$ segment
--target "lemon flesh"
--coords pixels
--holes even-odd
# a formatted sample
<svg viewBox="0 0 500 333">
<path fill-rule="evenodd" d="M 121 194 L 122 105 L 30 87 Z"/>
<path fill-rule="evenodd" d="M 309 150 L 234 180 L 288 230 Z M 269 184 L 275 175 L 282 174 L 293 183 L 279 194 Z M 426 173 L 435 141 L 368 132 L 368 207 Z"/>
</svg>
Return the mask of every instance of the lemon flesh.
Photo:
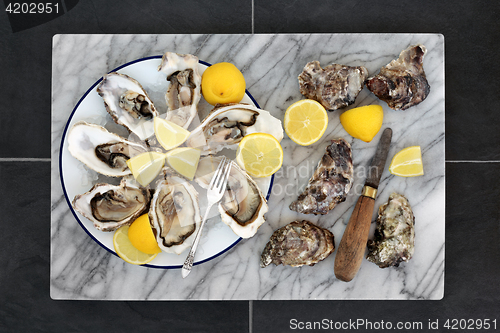
<svg viewBox="0 0 500 333">
<path fill-rule="evenodd" d="M 285 131 L 292 141 L 300 145 L 306 146 L 317 142 L 324 134 L 328 125 L 328 116 L 326 110 L 319 102 L 309 99 L 305 99 L 294 103 L 287 108 L 284 119 L 284 127 Z"/>
<path fill-rule="evenodd" d="M 195 173 L 197 169 L 200 157 L 201 152 L 199 149 L 187 147 L 177 148 L 170 151 L 166 153 L 166 160 L 169 166 L 171 167 L 180 174 L 190 180 L 193 180 Z"/>
<path fill-rule="evenodd" d="M 134 221 L 130 226 L 128 232 L 128 237 L 131 243 L 135 248 L 144 253 L 151 254 L 160 253 L 161 251 L 158 245 L 152 230 L 149 220 L 148 214 L 143 214 Z"/>
<path fill-rule="evenodd" d="M 283 161 L 283 151 L 279 141 L 271 135 L 266 133 L 254 133 L 244 137 L 240 142 L 238 148 L 236 158 L 237 163 L 253 177 L 266 177 L 270 176 L 276 172 L 281 168 Z"/>
<path fill-rule="evenodd" d="M 246 83 L 243 75 L 239 69 L 233 64 L 225 62 L 217 63 L 207 68 L 202 75 L 201 87 L 202 93 L 205 99 L 209 104 L 214 105 L 218 104 L 239 103 L 244 97 L 246 87 Z"/>
<path fill-rule="evenodd" d="M 412 177 L 424 175 L 423 166 L 420 146 L 412 146 L 404 149 L 397 153 L 393 158 L 390 165 L 389 170 L 391 174 L 404 177 Z"/>
<path fill-rule="evenodd" d="M 130 159 L 126 162 L 134 177 L 142 186 L 147 186 L 159 173 L 164 166 L 165 158 L 165 154 L 157 152 L 151 151 L 137 155 Z"/>
<path fill-rule="evenodd" d="M 136 265 L 142 265 L 148 263 L 154 259 L 157 255 L 157 253 L 151 254 L 144 253 L 140 251 L 132 245 L 128 236 L 129 226 L 123 226 L 115 231 L 113 238 L 113 243 L 115 251 L 119 257 L 128 263 Z"/>
<path fill-rule="evenodd" d="M 179 146 L 184 143 L 190 134 L 190 132 L 178 125 L 174 123 L 164 119 L 155 116 L 154 121 L 154 127 L 155 135 L 157 139 L 160 144 L 165 150 L 169 150 Z"/>
<path fill-rule="evenodd" d="M 369 105 L 351 109 L 345 112 L 340 115 L 340 121 L 347 133 L 353 137 L 369 143 L 379 131 L 382 126 L 383 120 L 383 108 L 379 105 Z"/>
</svg>

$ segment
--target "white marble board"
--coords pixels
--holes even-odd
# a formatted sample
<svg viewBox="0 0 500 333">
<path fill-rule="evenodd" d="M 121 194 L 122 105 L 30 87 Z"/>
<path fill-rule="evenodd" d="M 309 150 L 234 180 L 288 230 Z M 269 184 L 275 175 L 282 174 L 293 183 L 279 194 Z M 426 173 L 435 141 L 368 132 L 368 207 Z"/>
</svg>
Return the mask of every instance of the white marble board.
<svg viewBox="0 0 500 333">
<path fill-rule="evenodd" d="M 445 195 L 444 76 L 444 36 L 436 34 L 264 34 L 260 35 L 55 35 L 53 41 L 52 99 L 51 294 L 52 299 L 126 300 L 208 300 L 361 299 L 440 299 L 444 296 Z M 337 246 L 364 182 L 364 170 L 373 156 L 380 132 L 370 144 L 354 139 L 345 132 L 339 122 L 339 111 L 329 113 L 329 126 L 324 136 L 316 143 L 308 147 L 298 146 L 286 137 L 282 142 L 285 155 L 283 167 L 275 176 L 266 222 L 253 238 L 242 241 L 223 255 L 197 266 L 188 278 L 183 280 L 178 269 L 165 270 L 130 265 L 108 252 L 92 240 L 75 220 L 62 190 L 59 172 L 59 151 L 63 132 L 73 108 L 86 91 L 105 73 L 123 64 L 145 57 L 160 55 L 167 51 L 195 54 L 202 60 L 212 63 L 226 61 L 234 63 L 244 73 L 248 90 L 261 107 L 281 119 L 288 105 L 303 98 L 298 89 L 297 76 L 308 61 L 317 60 L 324 66 L 334 62 L 348 65 L 365 66 L 372 75 L 397 56 L 405 47 L 420 43 L 429 49 L 423 65 L 432 91 L 424 102 L 406 111 L 393 111 L 364 88 L 352 107 L 378 103 L 384 107 L 384 127 L 391 127 L 394 132 L 389 158 L 403 148 L 414 145 L 422 146 L 425 176 L 411 178 L 391 176 L 387 171 L 383 174 L 376 207 L 385 202 L 392 191 L 403 193 L 410 200 L 416 219 L 416 250 L 412 260 L 395 268 L 381 269 L 365 260 L 356 278 L 348 283 L 337 280 L 333 273 L 334 254 L 312 267 L 293 268 L 273 265 L 263 269 L 259 267 L 260 253 L 274 230 L 292 221 L 306 219 L 332 231 Z M 329 141 L 341 136 L 352 144 L 355 173 L 355 183 L 346 201 L 324 216 L 303 215 L 290 211 L 288 207 L 304 187 Z"/>
</svg>

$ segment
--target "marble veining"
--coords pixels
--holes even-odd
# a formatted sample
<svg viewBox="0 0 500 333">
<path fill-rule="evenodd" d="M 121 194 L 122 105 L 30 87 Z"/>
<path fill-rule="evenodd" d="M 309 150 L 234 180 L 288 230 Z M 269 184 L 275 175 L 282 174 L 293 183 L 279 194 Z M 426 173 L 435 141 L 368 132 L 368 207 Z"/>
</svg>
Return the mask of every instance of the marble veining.
<svg viewBox="0 0 500 333">
<path fill-rule="evenodd" d="M 442 299 L 444 292 L 445 188 L 444 143 L 444 37 L 436 34 L 296 34 L 264 35 L 56 35 L 53 40 L 52 105 L 51 294 L 52 299 L 118 300 L 209 300 L 341 299 Z M 253 238 L 242 241 L 226 253 L 194 268 L 189 277 L 183 281 L 179 269 L 167 270 L 133 266 L 112 255 L 92 240 L 76 221 L 64 197 L 59 176 L 59 150 L 63 131 L 72 110 L 83 94 L 105 73 L 118 66 L 140 58 L 162 54 L 166 51 L 195 54 L 202 60 L 212 63 L 226 61 L 234 63 L 244 74 L 248 89 L 261 107 L 281 119 L 288 105 L 303 98 L 299 93 L 297 77 L 307 62 L 318 59 L 323 67 L 334 62 L 354 66 L 364 65 L 372 75 L 397 56 L 406 46 L 423 43 L 429 49 L 423 65 L 432 91 L 424 102 L 406 111 L 392 111 L 364 87 L 353 107 L 376 103 L 384 107 L 384 127 L 391 127 L 394 132 L 389 158 L 405 147 L 419 144 L 422 148 L 425 176 L 413 178 L 394 177 L 386 170 L 382 177 L 376 207 L 386 201 L 392 191 L 398 191 L 408 198 L 416 218 L 416 249 L 413 259 L 397 268 L 381 269 L 365 260 L 356 278 L 348 284 L 338 280 L 333 275 L 334 254 L 312 267 L 295 268 L 272 265 L 263 269 L 259 267 L 260 253 L 274 230 L 292 221 L 305 219 L 327 228 L 334 234 L 337 247 L 365 180 L 365 169 L 373 156 L 381 131 L 370 144 L 352 138 L 343 130 L 338 118 L 341 111 L 329 113 L 329 125 L 325 135 L 316 143 L 308 147 L 298 146 L 286 137 L 282 142 L 285 154 L 283 167 L 276 175 L 265 223 Z M 289 210 L 288 206 L 303 189 L 330 140 L 342 136 L 352 145 L 355 181 L 346 201 L 324 216 L 303 215 Z M 372 222 L 371 237 L 376 227 Z"/>
</svg>

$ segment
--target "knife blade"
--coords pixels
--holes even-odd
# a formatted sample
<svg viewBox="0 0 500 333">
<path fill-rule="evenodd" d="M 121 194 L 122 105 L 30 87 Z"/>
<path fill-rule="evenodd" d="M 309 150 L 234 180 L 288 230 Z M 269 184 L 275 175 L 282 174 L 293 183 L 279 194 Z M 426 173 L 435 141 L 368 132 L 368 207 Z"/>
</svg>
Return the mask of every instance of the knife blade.
<svg viewBox="0 0 500 333">
<path fill-rule="evenodd" d="M 378 144 L 376 152 L 368 169 L 368 174 L 363 191 L 357 202 L 343 235 L 336 254 L 334 268 L 335 277 L 343 281 L 348 282 L 352 280 L 358 272 L 362 262 L 367 244 L 368 236 L 377 192 L 388 154 L 392 137 L 392 129 L 386 127 Z"/>
</svg>

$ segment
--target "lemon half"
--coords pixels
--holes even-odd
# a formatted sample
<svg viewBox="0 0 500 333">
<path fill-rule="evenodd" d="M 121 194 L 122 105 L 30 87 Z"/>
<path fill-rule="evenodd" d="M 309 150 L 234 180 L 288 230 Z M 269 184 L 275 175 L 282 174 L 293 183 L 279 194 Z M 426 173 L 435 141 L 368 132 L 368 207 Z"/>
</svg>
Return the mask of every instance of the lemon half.
<svg viewBox="0 0 500 333">
<path fill-rule="evenodd" d="M 306 146 L 317 142 L 324 134 L 328 125 L 328 116 L 326 110 L 319 102 L 309 99 L 305 99 L 294 103 L 287 108 L 284 119 L 284 127 L 285 131 L 292 141 L 300 145 Z"/>
<path fill-rule="evenodd" d="M 340 121 L 347 133 L 353 137 L 369 143 L 381 129 L 383 121 L 383 108 L 379 105 L 366 105 L 368 106 L 357 107 L 344 112 L 340 116 Z"/>
<path fill-rule="evenodd" d="M 129 226 L 123 226 L 115 231 L 113 238 L 113 242 L 114 248 L 118 256 L 128 263 L 136 265 L 142 265 L 148 263 L 154 259 L 157 255 L 157 253 L 151 254 L 144 253 L 140 251 L 132 245 L 128 236 Z"/>
<path fill-rule="evenodd" d="M 158 245 L 151 227 L 148 215 L 147 213 L 138 217 L 130 226 L 128 232 L 128 236 L 130 241 L 134 247 L 140 251 L 149 254 L 161 253 L 161 250 Z"/>
<path fill-rule="evenodd" d="M 237 163 L 252 176 L 257 177 L 266 177 L 270 176 L 276 172 L 281 168 L 283 161 L 283 150 L 278 140 L 272 135 L 265 133 L 254 133 L 245 136 L 240 142 L 238 148 L 236 158 Z"/>
<path fill-rule="evenodd" d="M 239 69 L 233 64 L 225 62 L 217 63 L 207 68 L 202 75 L 201 88 L 203 96 L 208 103 L 214 105 L 218 104 L 239 103 L 243 98 L 245 93 L 246 83 L 243 75 Z"/>
</svg>

